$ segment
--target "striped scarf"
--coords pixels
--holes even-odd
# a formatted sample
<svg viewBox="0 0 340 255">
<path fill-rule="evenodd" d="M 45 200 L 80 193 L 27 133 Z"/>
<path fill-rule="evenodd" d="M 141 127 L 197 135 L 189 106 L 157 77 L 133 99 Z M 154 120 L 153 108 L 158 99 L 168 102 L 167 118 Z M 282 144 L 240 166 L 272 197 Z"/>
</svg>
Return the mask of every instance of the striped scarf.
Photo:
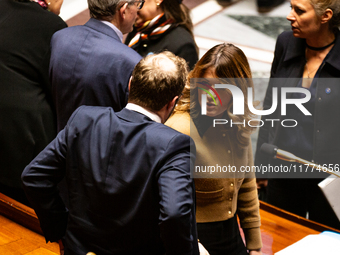
<svg viewBox="0 0 340 255">
<path fill-rule="evenodd" d="M 137 31 L 136 35 L 132 38 L 128 45 L 130 47 L 134 49 L 139 47 L 139 46 L 143 41 L 148 40 L 154 40 L 159 38 L 163 34 L 167 31 L 168 31 L 175 26 L 175 25 L 171 19 L 166 20 L 164 13 L 162 13 L 154 18 L 150 21 L 147 21 L 135 28 Z"/>
</svg>

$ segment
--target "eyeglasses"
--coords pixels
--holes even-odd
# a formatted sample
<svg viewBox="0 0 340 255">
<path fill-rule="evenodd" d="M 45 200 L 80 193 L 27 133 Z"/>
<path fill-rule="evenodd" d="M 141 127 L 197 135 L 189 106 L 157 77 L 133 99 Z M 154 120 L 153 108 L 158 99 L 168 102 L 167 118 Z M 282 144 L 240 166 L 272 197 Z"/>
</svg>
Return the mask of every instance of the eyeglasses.
<svg viewBox="0 0 340 255">
<path fill-rule="evenodd" d="M 134 1 L 134 3 L 137 3 L 137 7 L 139 10 L 142 9 L 143 6 L 145 2 L 145 0 L 140 0 L 142 1 Z"/>
</svg>

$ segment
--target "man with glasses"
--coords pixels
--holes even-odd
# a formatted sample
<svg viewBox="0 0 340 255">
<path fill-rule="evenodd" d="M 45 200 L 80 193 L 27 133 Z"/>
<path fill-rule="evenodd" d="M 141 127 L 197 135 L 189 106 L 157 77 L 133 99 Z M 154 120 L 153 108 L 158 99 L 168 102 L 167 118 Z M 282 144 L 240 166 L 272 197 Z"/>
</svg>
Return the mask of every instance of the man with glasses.
<svg viewBox="0 0 340 255">
<path fill-rule="evenodd" d="M 122 43 L 123 35 L 131 31 L 137 15 L 137 11 L 143 7 L 144 1 L 120 0 L 87 0 L 91 18 L 85 25 L 66 28 L 54 34 L 51 44 L 50 77 L 52 85 L 54 101 L 57 109 L 57 115 L 58 131 L 62 130 L 73 112 L 78 107 L 82 105 L 105 106 L 110 106 L 117 112 L 121 110 L 127 104 L 128 90 L 128 82 L 134 67 L 142 57 L 139 54 Z"/>
<path fill-rule="evenodd" d="M 195 199 L 193 181 L 190 177 L 190 168 L 194 166 L 195 148 L 190 137 L 163 125 L 171 113 L 186 83 L 187 67 L 185 60 L 168 52 L 148 56 L 138 63 L 132 74 L 128 104 L 122 111 L 116 113 L 109 107 L 82 106 L 73 113 L 65 128 L 25 169 L 22 176 L 25 192 L 37 214 L 43 231 L 47 241 L 59 241 L 64 235 L 65 255 L 83 255 L 90 251 L 100 255 L 198 255 L 195 215 Z M 63 178 L 67 179 L 70 201 L 69 214 L 58 194 L 57 184 Z"/>
<path fill-rule="evenodd" d="M 52 94 L 56 109 L 57 119 L 57 128 L 58 132 L 63 129 L 72 113 L 81 105 L 104 106 L 111 106 L 116 113 L 124 108 L 127 103 L 128 93 L 128 82 L 134 67 L 142 57 L 131 49 L 122 43 L 123 38 L 123 34 L 130 32 L 137 15 L 138 8 L 142 7 L 141 3 L 137 3 L 131 0 L 88 0 L 88 5 L 91 17 L 87 23 L 83 25 L 66 28 L 53 35 L 51 42 L 50 77 L 52 88 Z M 68 196 L 65 181 L 60 184 L 61 196 L 68 207 Z"/>
</svg>

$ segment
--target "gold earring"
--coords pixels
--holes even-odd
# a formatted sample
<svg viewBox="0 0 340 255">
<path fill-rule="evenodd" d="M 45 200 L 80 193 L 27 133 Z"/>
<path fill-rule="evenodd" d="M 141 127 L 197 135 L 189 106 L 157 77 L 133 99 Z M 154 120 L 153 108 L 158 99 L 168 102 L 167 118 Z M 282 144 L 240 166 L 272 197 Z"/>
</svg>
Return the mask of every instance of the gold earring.
<svg viewBox="0 0 340 255">
<path fill-rule="evenodd" d="M 50 5 L 51 3 L 52 2 L 48 2 L 47 5 Z"/>
<path fill-rule="evenodd" d="M 155 4 L 158 6 L 160 6 L 160 3 Z"/>
</svg>

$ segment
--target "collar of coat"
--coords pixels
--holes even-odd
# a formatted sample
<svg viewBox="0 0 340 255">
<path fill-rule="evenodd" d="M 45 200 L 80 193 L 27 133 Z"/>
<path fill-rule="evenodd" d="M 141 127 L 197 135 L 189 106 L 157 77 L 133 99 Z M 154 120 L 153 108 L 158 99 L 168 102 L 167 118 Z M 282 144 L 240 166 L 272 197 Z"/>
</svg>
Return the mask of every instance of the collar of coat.
<svg viewBox="0 0 340 255">
<path fill-rule="evenodd" d="M 83 25 L 87 27 L 88 27 L 106 35 L 113 38 L 119 42 L 121 42 L 120 38 L 119 37 L 115 31 L 112 28 L 98 20 L 93 18 L 90 18 L 88 22 Z"/>
<path fill-rule="evenodd" d="M 284 61 L 288 61 L 294 58 L 301 57 L 305 57 L 305 53 L 306 45 L 305 39 L 299 38 L 292 36 L 288 42 L 287 51 L 285 56 Z M 328 54 L 326 59 L 325 62 L 331 65 L 335 68 L 339 70 L 340 70 L 340 33 L 338 30 L 335 36 L 336 38 L 335 44 L 331 50 Z"/>
</svg>

